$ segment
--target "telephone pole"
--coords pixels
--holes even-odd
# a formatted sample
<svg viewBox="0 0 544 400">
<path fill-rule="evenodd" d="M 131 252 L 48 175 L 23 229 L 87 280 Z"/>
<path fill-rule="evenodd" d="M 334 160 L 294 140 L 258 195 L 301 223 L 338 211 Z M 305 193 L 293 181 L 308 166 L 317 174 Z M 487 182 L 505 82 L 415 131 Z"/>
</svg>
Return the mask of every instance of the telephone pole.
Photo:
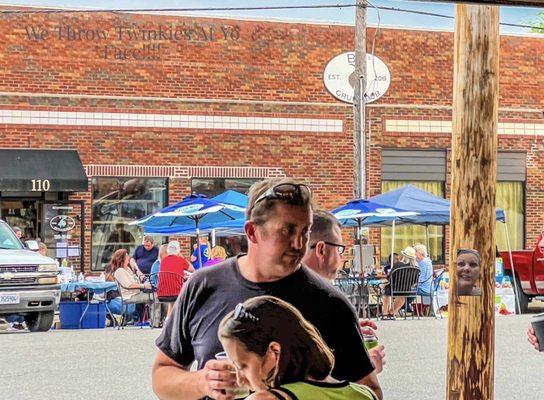
<svg viewBox="0 0 544 400">
<path fill-rule="evenodd" d="M 494 330 L 495 326 L 494 305 L 495 274 L 494 270 L 495 252 L 495 191 L 498 139 L 497 135 L 499 95 L 499 7 L 458 4 L 456 8 L 455 27 L 452 156 L 451 162 L 452 176 L 450 229 L 451 239 L 449 269 L 450 273 L 447 394 L 447 400 L 494 400 Z M 456 265 L 456 253 L 459 248 L 477 249 L 481 256 L 480 280 L 481 284 L 481 296 L 459 296 L 455 289 L 457 284 Z"/>
<path fill-rule="evenodd" d="M 366 88 L 366 29 L 367 25 L 366 14 L 366 0 L 357 0 L 355 28 L 355 51 L 354 94 L 353 98 L 354 114 L 354 190 L 355 198 L 366 198 L 366 144 L 365 121 L 365 102 L 364 95 Z"/>
</svg>

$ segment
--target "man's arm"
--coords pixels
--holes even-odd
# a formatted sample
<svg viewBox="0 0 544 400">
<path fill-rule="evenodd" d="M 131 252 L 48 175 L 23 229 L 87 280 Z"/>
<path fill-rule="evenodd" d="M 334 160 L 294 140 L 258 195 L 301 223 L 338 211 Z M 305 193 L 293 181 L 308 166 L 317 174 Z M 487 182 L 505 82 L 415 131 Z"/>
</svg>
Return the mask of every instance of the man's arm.
<svg viewBox="0 0 544 400">
<path fill-rule="evenodd" d="M 360 380 L 356 382 L 356 383 L 367 386 L 368 387 L 374 391 L 374 392 L 377 396 L 379 400 L 383 400 L 383 393 L 375 372 L 372 372 Z"/>
<path fill-rule="evenodd" d="M 234 397 L 225 395 L 222 391 L 223 389 L 235 386 L 235 375 L 230 369 L 230 365 L 224 361 L 212 360 L 208 361 L 203 369 L 193 372 L 188 371 L 182 366 L 176 362 L 159 350 L 155 359 L 152 370 L 152 383 L 153 389 L 158 398 L 162 400 L 197 400 L 207 396 L 211 397 L 217 400 L 232 400 Z"/>
</svg>

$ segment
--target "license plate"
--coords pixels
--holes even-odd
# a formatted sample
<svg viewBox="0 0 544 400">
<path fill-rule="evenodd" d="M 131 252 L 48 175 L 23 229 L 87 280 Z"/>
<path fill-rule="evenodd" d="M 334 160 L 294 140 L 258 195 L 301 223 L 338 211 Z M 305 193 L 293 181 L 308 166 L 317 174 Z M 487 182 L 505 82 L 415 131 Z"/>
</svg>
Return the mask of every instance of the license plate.
<svg viewBox="0 0 544 400">
<path fill-rule="evenodd" d="M 20 302 L 20 295 L 18 294 L 0 294 L 0 304 L 19 304 Z"/>
</svg>

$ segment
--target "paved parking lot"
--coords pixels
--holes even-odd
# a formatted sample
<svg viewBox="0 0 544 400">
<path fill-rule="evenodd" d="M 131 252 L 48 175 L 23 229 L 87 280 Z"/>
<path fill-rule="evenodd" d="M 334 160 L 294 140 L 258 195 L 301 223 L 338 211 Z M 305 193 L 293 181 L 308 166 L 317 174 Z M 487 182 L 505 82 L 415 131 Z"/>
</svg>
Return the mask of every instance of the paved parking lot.
<svg viewBox="0 0 544 400">
<path fill-rule="evenodd" d="M 65 400 L 82 399 L 99 399 L 134 400 L 154 398 L 151 388 L 150 368 L 155 353 L 154 340 L 159 334 L 159 330 L 130 328 L 120 331 L 114 329 L 98 330 L 55 330 L 45 333 L 0 333 L 0 365 L 2 369 L 2 388 L 0 398 L 20 400 L 51 399 Z M 436 400 L 444 398 L 446 362 L 447 319 L 379 321 L 379 338 L 387 346 L 387 365 L 380 378 L 387 400 Z M 495 399 L 517 399 L 522 400 L 538 398 L 544 390 L 544 353 L 540 354 L 529 347 L 524 335 L 531 315 L 501 318 L 497 320 L 496 353 Z"/>
</svg>

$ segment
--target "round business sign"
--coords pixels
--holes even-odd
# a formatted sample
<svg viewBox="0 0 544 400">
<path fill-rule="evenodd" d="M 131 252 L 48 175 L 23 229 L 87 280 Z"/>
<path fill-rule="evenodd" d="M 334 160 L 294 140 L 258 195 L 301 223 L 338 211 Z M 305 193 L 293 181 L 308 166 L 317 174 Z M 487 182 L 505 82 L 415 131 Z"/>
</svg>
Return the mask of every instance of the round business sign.
<svg viewBox="0 0 544 400">
<path fill-rule="evenodd" d="M 324 71 L 324 82 L 327 89 L 332 95 L 338 99 L 347 103 L 353 103 L 354 90 L 354 86 L 358 78 L 355 73 L 355 52 L 346 52 L 335 57 L 328 63 Z M 370 103 L 379 99 L 386 93 L 390 85 L 391 79 L 390 71 L 383 61 L 377 57 L 367 53 L 367 81 L 366 90 L 364 96 L 366 103 Z"/>
<path fill-rule="evenodd" d="M 50 223 L 49 223 L 52 230 L 59 232 L 66 232 L 70 231 L 74 229 L 76 224 L 74 219 L 72 217 L 65 215 L 58 215 L 52 218 L 51 217 Z"/>
</svg>

